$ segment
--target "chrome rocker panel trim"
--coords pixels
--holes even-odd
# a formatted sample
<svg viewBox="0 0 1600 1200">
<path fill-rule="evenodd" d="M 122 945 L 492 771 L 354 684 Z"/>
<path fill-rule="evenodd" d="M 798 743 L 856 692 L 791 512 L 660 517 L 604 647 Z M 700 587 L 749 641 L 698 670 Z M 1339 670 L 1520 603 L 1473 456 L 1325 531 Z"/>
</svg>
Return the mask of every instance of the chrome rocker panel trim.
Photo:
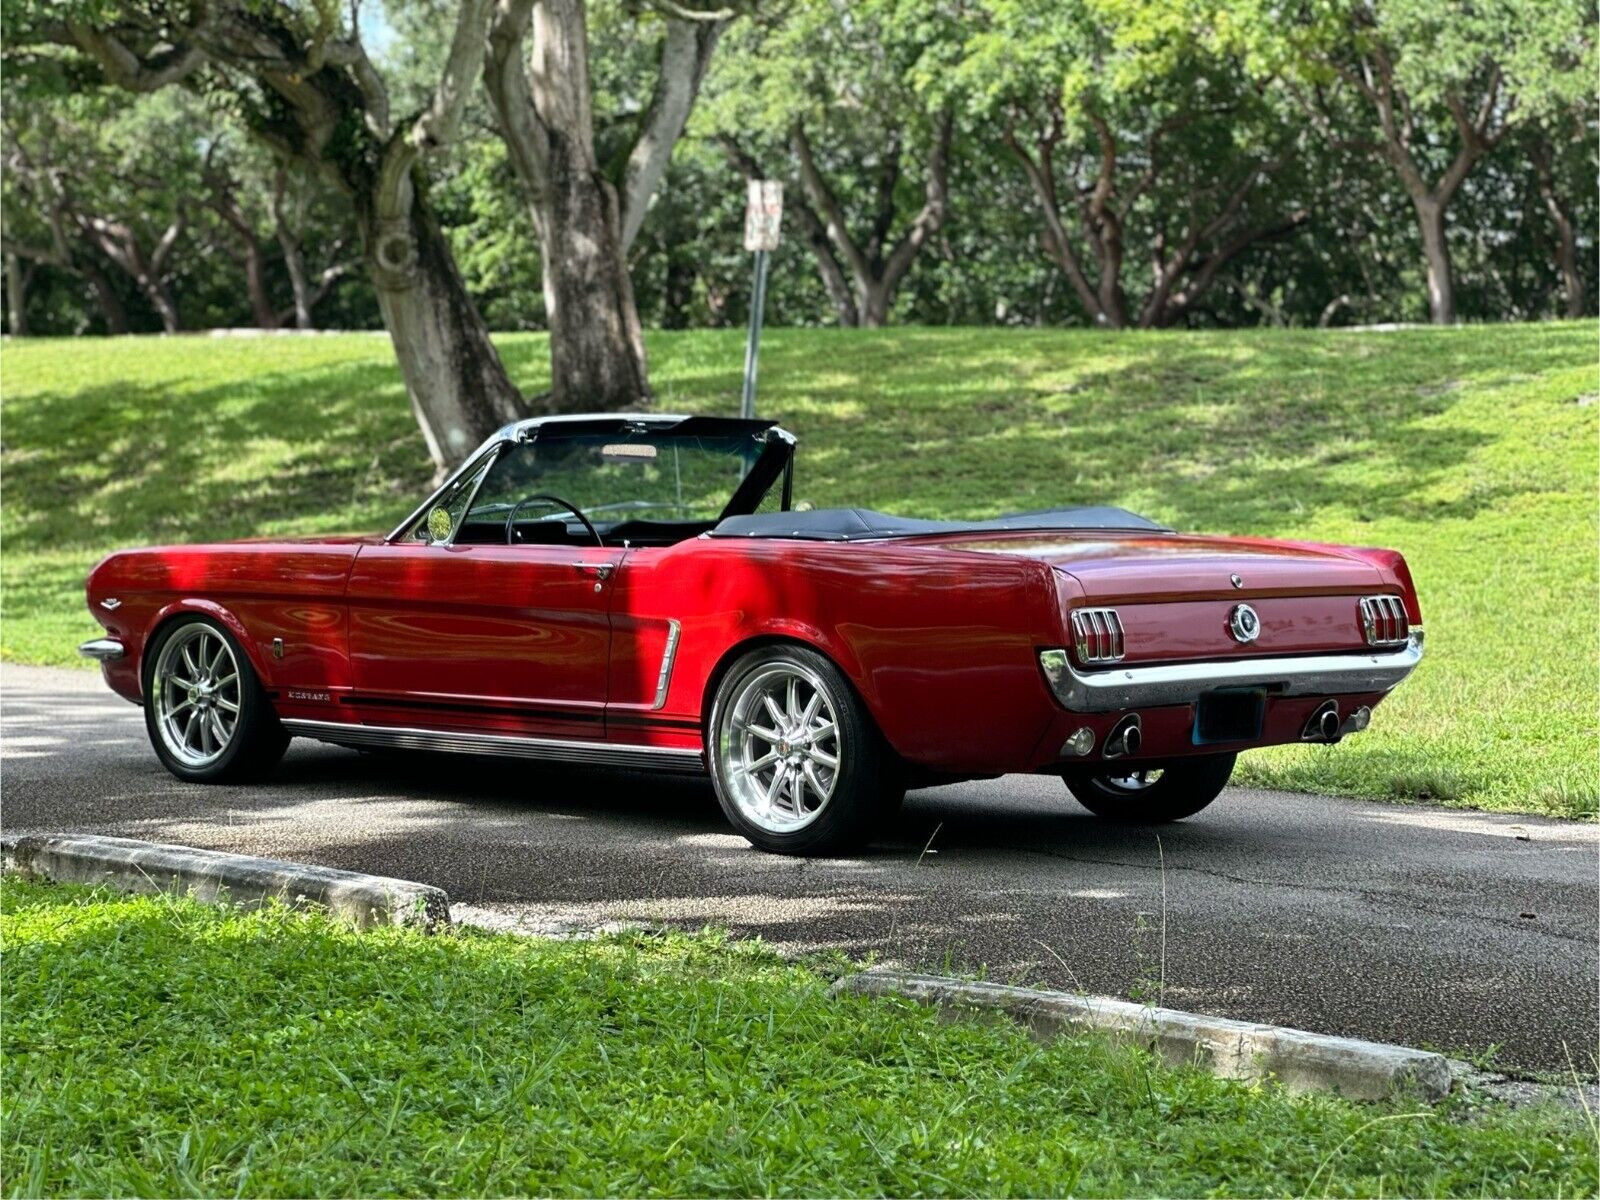
<svg viewBox="0 0 1600 1200">
<path fill-rule="evenodd" d="M 1423 630 L 1413 629 L 1405 646 L 1389 651 L 1298 657 L 1256 658 L 1112 669 L 1088 672 L 1077 670 L 1064 649 L 1041 651 L 1040 664 L 1059 702 L 1073 712 L 1103 712 L 1194 703 L 1202 693 L 1219 688 L 1260 687 L 1278 695 L 1297 696 L 1389 691 L 1407 677 L 1423 657 Z"/>
<path fill-rule="evenodd" d="M 705 771 L 702 752 L 692 749 L 484 734 L 411 727 L 395 727 L 289 718 L 280 722 L 288 733 L 348 747 L 378 747 L 473 754 L 647 770 L 697 774 Z"/>
<path fill-rule="evenodd" d="M 99 661 L 109 661 L 122 658 L 125 654 L 124 644 L 117 638 L 98 638 L 79 645 L 79 655 Z"/>
</svg>

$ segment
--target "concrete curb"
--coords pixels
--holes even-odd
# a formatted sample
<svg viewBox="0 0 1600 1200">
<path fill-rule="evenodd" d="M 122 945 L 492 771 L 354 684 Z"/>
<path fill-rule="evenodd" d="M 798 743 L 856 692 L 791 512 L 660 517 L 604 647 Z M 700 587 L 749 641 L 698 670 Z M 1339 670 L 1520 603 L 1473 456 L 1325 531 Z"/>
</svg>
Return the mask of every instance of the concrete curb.
<svg viewBox="0 0 1600 1200">
<path fill-rule="evenodd" d="M 1155 1050 L 1171 1063 L 1197 1065 L 1218 1077 L 1251 1080 L 1273 1078 L 1291 1091 L 1332 1091 L 1353 1099 L 1374 1100 L 1405 1091 L 1433 1102 L 1449 1093 L 1453 1076 L 1445 1056 L 1415 1049 L 1141 1005 L 1115 999 L 960 980 L 880 969 L 838 979 L 834 991 L 867 995 L 897 994 L 946 1011 L 981 1010 L 1001 1012 L 1046 1040 L 1080 1030 L 1096 1030 Z"/>
<path fill-rule="evenodd" d="M 322 906 L 361 929 L 402 924 L 430 929 L 450 924 L 448 895 L 438 888 L 408 881 L 291 862 L 115 837 L 87 834 L 11 835 L 0 837 L 4 869 L 25 876 L 59 882 L 110 886 L 117 890 L 142 893 L 165 892 L 188 894 L 207 903 L 257 904 L 275 898 L 290 904 Z"/>
</svg>

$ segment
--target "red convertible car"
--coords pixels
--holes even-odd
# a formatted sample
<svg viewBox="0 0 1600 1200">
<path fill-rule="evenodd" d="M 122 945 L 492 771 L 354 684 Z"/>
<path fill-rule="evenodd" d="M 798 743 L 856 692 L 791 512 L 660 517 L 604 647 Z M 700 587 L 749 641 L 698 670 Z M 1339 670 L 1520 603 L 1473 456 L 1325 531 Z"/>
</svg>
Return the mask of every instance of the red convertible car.
<svg viewBox="0 0 1600 1200">
<path fill-rule="evenodd" d="M 1331 743 L 1366 728 L 1373 707 L 1419 663 L 1423 639 L 1416 593 L 1402 555 L 1388 550 L 1179 534 L 1115 507 L 1037 511 L 972 523 L 913 520 L 857 509 L 793 510 L 794 437 L 768 421 L 623 414 L 526 420 L 503 428 L 387 536 L 258 541 L 124 551 L 105 559 L 88 578 L 87 602 L 106 635 L 84 645 L 116 693 L 142 704 L 157 757 L 182 780 L 229 781 L 270 769 L 295 735 L 351 747 L 446 751 L 710 775 L 728 820 L 757 847 L 783 853 L 824 853 L 859 843 L 896 807 L 909 786 L 1017 772 L 1056 773 L 1091 812 L 1117 821 L 1162 822 L 1196 814 L 1220 793 L 1241 750 L 1282 743 Z"/>
</svg>

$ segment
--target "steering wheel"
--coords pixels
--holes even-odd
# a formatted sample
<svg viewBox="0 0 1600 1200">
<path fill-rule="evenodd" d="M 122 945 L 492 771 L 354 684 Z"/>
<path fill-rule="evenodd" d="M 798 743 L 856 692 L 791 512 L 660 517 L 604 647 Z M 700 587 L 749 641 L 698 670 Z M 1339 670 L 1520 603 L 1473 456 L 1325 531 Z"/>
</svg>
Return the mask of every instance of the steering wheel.
<svg viewBox="0 0 1600 1200">
<path fill-rule="evenodd" d="M 536 501 L 542 501 L 564 509 L 573 514 L 594 539 L 596 545 L 603 548 L 603 539 L 592 522 L 577 506 L 555 495 L 554 494 L 528 494 L 513 505 L 507 516 L 505 529 L 507 546 L 515 544 L 515 526 L 516 518 L 522 507 Z"/>
</svg>

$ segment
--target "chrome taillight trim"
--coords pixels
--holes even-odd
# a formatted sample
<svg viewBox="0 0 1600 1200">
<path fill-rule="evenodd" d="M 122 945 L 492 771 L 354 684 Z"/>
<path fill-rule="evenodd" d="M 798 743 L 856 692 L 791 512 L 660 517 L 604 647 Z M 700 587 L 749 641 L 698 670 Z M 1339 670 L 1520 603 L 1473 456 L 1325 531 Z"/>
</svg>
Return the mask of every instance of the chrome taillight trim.
<svg viewBox="0 0 1600 1200">
<path fill-rule="evenodd" d="M 1071 611 L 1070 618 L 1075 650 L 1079 662 L 1085 664 L 1111 663 L 1121 660 L 1126 652 L 1124 630 L 1117 611 L 1111 608 L 1084 608 Z"/>
<path fill-rule="evenodd" d="M 1403 600 L 1398 596 L 1390 594 L 1362 597 L 1359 603 L 1359 618 L 1366 642 L 1373 646 L 1390 646 L 1403 645 L 1407 642 L 1410 632 L 1408 619 Z"/>
</svg>

